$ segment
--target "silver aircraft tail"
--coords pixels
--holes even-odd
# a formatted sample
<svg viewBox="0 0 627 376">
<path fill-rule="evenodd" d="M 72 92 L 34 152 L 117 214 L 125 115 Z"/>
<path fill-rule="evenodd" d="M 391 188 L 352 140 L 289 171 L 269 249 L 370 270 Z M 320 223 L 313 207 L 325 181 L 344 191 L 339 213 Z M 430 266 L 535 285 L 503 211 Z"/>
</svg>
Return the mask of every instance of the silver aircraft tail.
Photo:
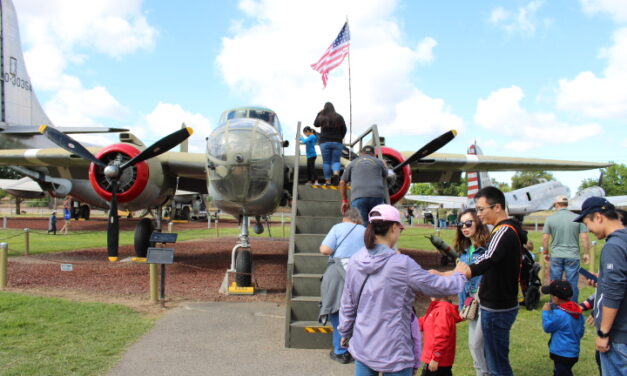
<svg viewBox="0 0 627 376">
<path fill-rule="evenodd" d="M 22 51 L 16 10 L 11 0 L 1 0 L 0 5 L 1 22 L 0 27 L 0 47 L 2 51 L 0 66 L 0 127 L 5 128 L 12 125 L 53 125 L 43 110 L 33 89 L 31 81 L 27 72 Z"/>
</svg>

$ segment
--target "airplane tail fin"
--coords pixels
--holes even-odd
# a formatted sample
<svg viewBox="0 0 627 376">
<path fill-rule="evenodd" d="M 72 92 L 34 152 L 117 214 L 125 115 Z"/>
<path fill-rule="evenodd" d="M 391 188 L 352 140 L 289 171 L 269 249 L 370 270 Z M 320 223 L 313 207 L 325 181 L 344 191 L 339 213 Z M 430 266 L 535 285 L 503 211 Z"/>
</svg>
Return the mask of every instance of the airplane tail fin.
<svg viewBox="0 0 627 376">
<path fill-rule="evenodd" d="M 488 172 L 467 171 L 468 197 L 468 199 L 474 199 L 475 196 L 480 189 L 492 185 L 489 177 Z M 483 155 L 483 153 L 475 141 L 474 143 L 470 145 L 467 151 L 467 155 Z"/>
<path fill-rule="evenodd" d="M 2 54 L 0 56 L 0 123 L 3 128 L 9 125 L 27 126 L 32 125 L 39 126 L 45 124 L 51 126 L 52 124 L 41 106 L 33 89 L 30 78 L 27 72 L 22 51 L 16 10 L 11 0 L 1 0 L 0 5 L 1 20 L 0 25 L 0 46 Z"/>
</svg>

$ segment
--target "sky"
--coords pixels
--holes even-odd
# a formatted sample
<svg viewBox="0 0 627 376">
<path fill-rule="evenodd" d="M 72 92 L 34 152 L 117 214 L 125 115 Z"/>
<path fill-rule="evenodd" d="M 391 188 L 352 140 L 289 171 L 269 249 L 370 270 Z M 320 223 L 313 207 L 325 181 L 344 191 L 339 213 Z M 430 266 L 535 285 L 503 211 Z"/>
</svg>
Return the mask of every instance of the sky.
<svg viewBox="0 0 627 376">
<path fill-rule="evenodd" d="M 261 105 L 273 109 L 280 118 L 286 139 L 294 140 L 296 124 L 310 125 L 325 102 L 331 101 L 357 134 L 376 123 L 388 146 L 403 151 L 415 150 L 445 131 L 456 128 L 459 136 L 440 151 L 462 154 L 475 139 L 487 155 L 627 163 L 627 2 L 622 0 L 551 0 L 472 1 L 330 0 L 305 1 L 285 0 L 174 1 L 156 0 L 15 0 L 26 64 L 34 89 L 53 124 L 60 126 L 100 126 L 127 127 L 148 145 L 180 127 L 182 121 L 194 129 L 189 151 L 203 152 L 205 140 L 225 109 L 246 105 Z M 349 61 L 332 72 L 325 89 L 319 74 L 310 68 L 334 40 L 347 18 L 351 32 L 350 77 L 352 97 L 349 102 Z M 583 178 L 599 178 L 598 170 L 579 172 L 557 172 L 553 174 L 575 192 Z M 115 136 L 89 135 L 81 140 L 103 145 L 115 141 Z M 496 180 L 509 182 L 512 173 L 491 173 Z"/>
</svg>

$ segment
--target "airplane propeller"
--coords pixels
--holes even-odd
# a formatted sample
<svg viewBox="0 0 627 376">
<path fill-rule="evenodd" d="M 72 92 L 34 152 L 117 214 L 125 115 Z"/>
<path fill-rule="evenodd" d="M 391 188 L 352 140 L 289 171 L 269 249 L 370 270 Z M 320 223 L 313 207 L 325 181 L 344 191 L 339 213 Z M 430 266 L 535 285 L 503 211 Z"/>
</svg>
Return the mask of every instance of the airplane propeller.
<svg viewBox="0 0 627 376">
<path fill-rule="evenodd" d="M 107 241 L 108 256 L 110 261 L 117 261 L 118 257 L 119 235 L 119 225 L 117 195 L 119 177 L 125 169 L 148 159 L 159 155 L 168 151 L 179 144 L 193 134 L 192 128 L 183 128 L 159 140 L 141 152 L 137 155 L 121 165 L 113 164 L 108 165 L 94 156 L 91 152 L 69 136 L 52 127 L 46 125 L 42 125 L 39 130 L 45 136 L 60 147 L 89 161 L 104 169 L 104 173 L 111 183 L 111 192 L 112 194 L 108 218 Z"/>
<path fill-rule="evenodd" d="M 406 165 L 418 161 L 440 149 L 457 136 L 457 130 L 452 130 L 445 133 L 434 139 L 420 149 L 412 155 L 407 159 L 393 168 L 393 170 L 395 173 L 399 171 Z"/>
</svg>

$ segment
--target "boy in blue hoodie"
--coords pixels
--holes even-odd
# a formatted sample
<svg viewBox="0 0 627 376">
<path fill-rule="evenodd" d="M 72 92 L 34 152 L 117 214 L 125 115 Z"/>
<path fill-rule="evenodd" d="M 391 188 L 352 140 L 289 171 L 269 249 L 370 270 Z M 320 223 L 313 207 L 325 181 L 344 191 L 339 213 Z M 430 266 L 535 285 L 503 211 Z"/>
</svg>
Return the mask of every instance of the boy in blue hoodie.
<svg viewBox="0 0 627 376">
<path fill-rule="evenodd" d="M 551 295 L 551 303 L 545 303 L 542 314 L 543 327 L 544 331 L 551 334 L 551 338 L 549 342 L 550 358 L 554 361 L 554 376 L 573 376 L 572 368 L 578 360 L 580 349 L 580 341 L 584 333 L 584 320 L 581 307 L 576 302 L 570 301 L 573 294 L 572 288 L 570 284 L 567 280 L 554 280 L 547 286 L 542 286 L 542 293 Z"/>
<path fill-rule="evenodd" d="M 306 145 L 307 166 L 308 178 L 306 185 L 317 184 L 317 177 L 315 169 L 315 162 L 317 157 L 317 153 L 314 146 L 318 143 L 318 137 L 315 131 L 310 127 L 306 126 L 303 130 L 304 137 L 299 138 L 301 142 Z"/>
</svg>

